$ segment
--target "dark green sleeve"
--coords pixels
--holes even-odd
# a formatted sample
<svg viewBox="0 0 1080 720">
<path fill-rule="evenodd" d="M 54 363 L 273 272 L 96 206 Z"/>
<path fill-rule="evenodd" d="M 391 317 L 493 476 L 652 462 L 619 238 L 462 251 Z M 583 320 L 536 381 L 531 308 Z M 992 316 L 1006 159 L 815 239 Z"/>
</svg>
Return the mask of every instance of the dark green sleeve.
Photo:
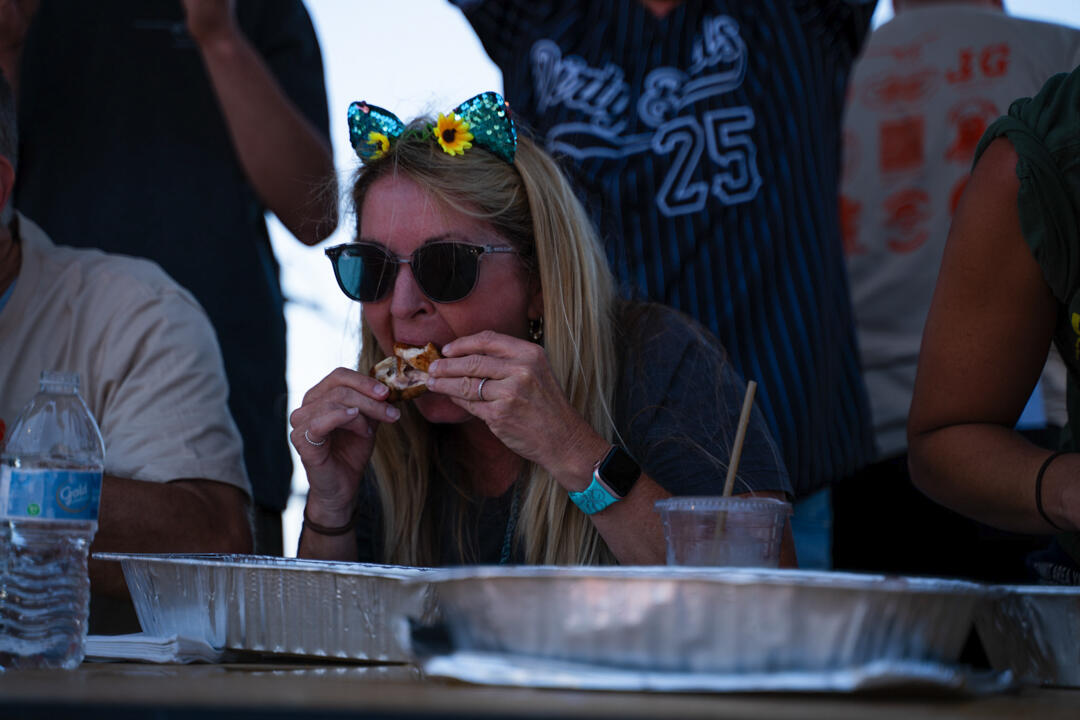
<svg viewBox="0 0 1080 720">
<path fill-rule="evenodd" d="M 1007 115 L 997 120 L 987 129 L 976 151 L 975 163 L 993 140 L 1004 136 L 1011 142 L 1018 156 L 1016 171 L 1020 186 L 1017 202 L 1022 232 L 1054 295 L 1061 303 L 1067 303 L 1080 281 L 1080 231 L 1078 227 L 1080 188 L 1080 67 L 1071 73 L 1054 75 L 1034 97 L 1018 99 L 1012 103 Z"/>
</svg>

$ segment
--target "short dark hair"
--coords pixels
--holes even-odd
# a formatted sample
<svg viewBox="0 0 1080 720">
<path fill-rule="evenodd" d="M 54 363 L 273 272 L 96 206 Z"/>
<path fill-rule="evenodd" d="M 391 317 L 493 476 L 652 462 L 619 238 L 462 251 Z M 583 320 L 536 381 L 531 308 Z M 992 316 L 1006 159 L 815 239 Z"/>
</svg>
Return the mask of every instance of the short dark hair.
<svg viewBox="0 0 1080 720">
<path fill-rule="evenodd" d="M 18 145 L 17 119 L 14 93 L 3 72 L 0 70 L 0 154 L 6 157 L 13 167 L 17 165 Z"/>
</svg>

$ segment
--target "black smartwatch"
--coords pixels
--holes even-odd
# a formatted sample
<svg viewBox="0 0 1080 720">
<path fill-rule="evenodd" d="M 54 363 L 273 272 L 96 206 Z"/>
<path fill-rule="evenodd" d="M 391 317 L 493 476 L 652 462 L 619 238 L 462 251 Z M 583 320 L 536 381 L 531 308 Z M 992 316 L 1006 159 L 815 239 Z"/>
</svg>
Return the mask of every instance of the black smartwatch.
<svg viewBox="0 0 1080 720">
<path fill-rule="evenodd" d="M 618 499 L 623 499 L 629 494 L 641 473 L 641 468 L 623 447 L 614 444 L 607 454 L 596 466 L 594 471 L 602 483 L 608 487 Z"/>
<path fill-rule="evenodd" d="M 582 492 L 569 492 L 570 499 L 587 514 L 595 514 L 626 497 L 641 474 L 641 468 L 625 449 L 615 444 L 604 457 L 594 467 L 591 485 Z"/>
</svg>

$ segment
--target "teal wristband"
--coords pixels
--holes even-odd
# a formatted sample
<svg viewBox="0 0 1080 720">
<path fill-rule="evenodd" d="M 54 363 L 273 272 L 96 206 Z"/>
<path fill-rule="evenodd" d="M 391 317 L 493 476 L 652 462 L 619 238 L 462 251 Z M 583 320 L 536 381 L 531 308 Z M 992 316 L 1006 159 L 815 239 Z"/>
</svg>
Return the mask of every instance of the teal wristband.
<svg viewBox="0 0 1080 720">
<path fill-rule="evenodd" d="M 591 483 L 586 489 L 580 492 L 568 492 L 570 498 L 585 514 L 592 515 L 603 510 L 621 499 L 611 493 L 601 481 L 597 470 L 594 470 Z"/>
</svg>

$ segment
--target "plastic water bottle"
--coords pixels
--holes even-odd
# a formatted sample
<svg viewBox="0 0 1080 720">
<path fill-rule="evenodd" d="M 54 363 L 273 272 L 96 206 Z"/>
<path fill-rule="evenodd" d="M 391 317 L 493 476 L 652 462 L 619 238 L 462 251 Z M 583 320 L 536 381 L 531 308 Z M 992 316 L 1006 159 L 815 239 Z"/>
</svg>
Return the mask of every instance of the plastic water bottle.
<svg viewBox="0 0 1080 720">
<path fill-rule="evenodd" d="M 78 392 L 79 375 L 46 371 L 41 374 L 40 390 L 18 416 L 0 455 L 0 668 L 74 668 L 83 660 L 89 610 L 88 549 L 97 528 L 98 507 L 104 464 L 104 445 L 98 426 Z"/>
</svg>

